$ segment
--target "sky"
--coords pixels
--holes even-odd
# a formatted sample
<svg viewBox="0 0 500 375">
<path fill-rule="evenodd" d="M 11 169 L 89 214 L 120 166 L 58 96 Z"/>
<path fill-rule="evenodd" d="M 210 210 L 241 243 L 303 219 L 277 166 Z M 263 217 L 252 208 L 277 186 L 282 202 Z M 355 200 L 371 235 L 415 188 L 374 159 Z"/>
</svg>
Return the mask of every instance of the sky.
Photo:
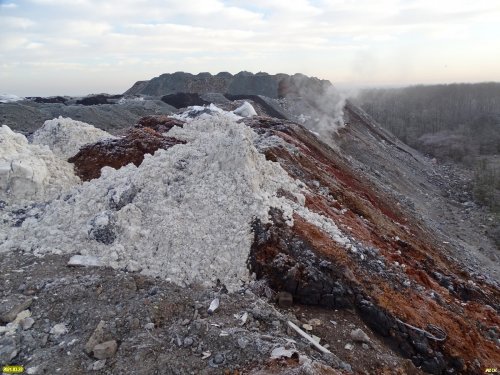
<svg viewBox="0 0 500 375">
<path fill-rule="evenodd" d="M 22 96 L 49 95 L 77 95 L 93 93 L 122 93 L 136 81 L 149 79 L 164 73 L 183 71 L 194 73 L 227 71 L 234 74 L 243 71 L 293 74 L 298 72 L 331 81 L 340 88 L 462 82 L 500 81 L 500 0 L 492 0 L 196 0 L 0 0 L 0 93 L 10 93 Z"/>
</svg>

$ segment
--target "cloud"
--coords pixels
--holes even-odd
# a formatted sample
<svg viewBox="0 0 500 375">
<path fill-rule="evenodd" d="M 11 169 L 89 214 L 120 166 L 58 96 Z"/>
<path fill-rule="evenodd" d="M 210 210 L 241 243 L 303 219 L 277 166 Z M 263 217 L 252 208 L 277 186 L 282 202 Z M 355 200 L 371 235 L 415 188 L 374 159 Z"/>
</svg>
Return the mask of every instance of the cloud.
<svg viewBox="0 0 500 375">
<path fill-rule="evenodd" d="M 23 17 L 5 16 L 0 16 L 0 24 L 3 30 L 16 29 L 27 29 L 33 27 L 35 24 L 35 22 L 28 18 Z"/>
<path fill-rule="evenodd" d="M 0 6 L 1 9 L 12 9 L 17 8 L 17 4 L 13 3 L 1 3 Z"/>
<path fill-rule="evenodd" d="M 422 80 L 425 70 L 439 65 L 438 60 L 457 61 L 454 72 L 472 72 L 471 66 L 482 61 L 498 61 L 500 54 L 494 46 L 499 32 L 500 2 L 491 0 L 440 0 L 356 0 L 255 0 L 251 2 L 243 0 L 25 0 L 2 4 L 0 16 L 0 62 L 9 64 L 10 81 L 21 80 L 33 66 L 15 63 L 22 61 L 37 61 L 37 72 L 46 69 L 75 71 L 75 67 L 104 73 L 99 91 L 106 91 L 106 70 L 112 76 L 122 75 L 124 90 L 134 79 L 145 79 L 171 70 L 210 71 L 266 70 L 270 72 L 303 72 L 334 80 L 379 80 L 416 74 L 414 80 Z M 500 79 L 500 67 L 490 69 L 491 79 Z M 476 52 L 466 59 L 458 56 L 471 51 Z"/>
</svg>

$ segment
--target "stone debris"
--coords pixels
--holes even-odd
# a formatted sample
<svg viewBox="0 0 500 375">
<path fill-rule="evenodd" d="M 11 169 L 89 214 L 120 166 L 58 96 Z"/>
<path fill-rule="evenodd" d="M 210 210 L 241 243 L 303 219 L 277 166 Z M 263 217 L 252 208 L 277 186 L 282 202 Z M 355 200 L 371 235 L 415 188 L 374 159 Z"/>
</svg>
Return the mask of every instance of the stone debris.
<svg viewBox="0 0 500 375">
<path fill-rule="evenodd" d="M 185 337 L 187 338 L 184 338 L 183 342 L 183 346 L 186 347 L 190 347 L 192 346 L 194 342 L 193 338 L 189 337 Z"/>
<path fill-rule="evenodd" d="M 27 330 L 31 328 L 35 322 L 35 320 L 34 319 L 30 317 L 25 317 L 21 322 L 21 326 L 23 330 Z"/>
<path fill-rule="evenodd" d="M 211 303 L 208 309 L 208 314 L 212 314 L 218 309 L 220 302 L 219 303 L 219 298 L 215 298 Z"/>
<path fill-rule="evenodd" d="M 57 338 L 68 333 L 68 329 L 65 323 L 60 323 L 53 326 L 50 331 L 50 334 Z"/>
<path fill-rule="evenodd" d="M 354 345 L 353 345 L 349 343 L 345 345 L 344 348 L 344 349 L 348 350 L 352 350 L 354 349 Z"/>
<path fill-rule="evenodd" d="M 288 325 L 298 333 L 304 338 L 310 342 L 315 347 L 323 353 L 330 353 L 330 351 L 315 341 L 312 337 L 302 330 L 300 328 L 290 321 L 288 321 Z"/>
<path fill-rule="evenodd" d="M 302 324 L 302 326 L 305 330 L 310 331 L 314 330 L 313 329 L 313 326 L 309 324 Z"/>
<path fill-rule="evenodd" d="M 0 339 L 0 365 L 11 363 L 9 362 L 14 359 L 17 355 L 20 349 L 19 340 L 18 336 L 2 336 Z"/>
<path fill-rule="evenodd" d="M 248 345 L 250 342 L 247 338 L 243 337 L 239 337 L 237 340 L 238 345 L 241 349 L 245 349 Z"/>
<path fill-rule="evenodd" d="M 99 371 L 103 369 L 105 367 L 106 363 L 106 359 L 100 359 L 102 360 L 98 360 L 90 364 L 87 369 L 90 371 Z"/>
<path fill-rule="evenodd" d="M 93 349 L 93 354 L 96 359 L 103 359 L 110 358 L 114 356 L 117 350 L 118 346 L 117 342 L 115 340 L 111 340 L 100 344 L 97 344 Z"/>
<path fill-rule="evenodd" d="M 312 339 L 319 344 L 321 340 L 321 338 L 315 335 L 311 335 Z M 328 349 L 328 346 L 326 345 L 323 346 L 327 349 Z"/>
<path fill-rule="evenodd" d="M 310 320 L 309 321 L 308 323 L 314 327 L 318 327 L 322 325 L 322 321 L 320 319 L 314 318 Z"/>
<path fill-rule="evenodd" d="M 366 343 L 370 343 L 370 341 L 371 341 L 369 337 L 364 331 L 359 328 L 355 329 L 350 332 L 350 336 L 355 342 Z"/>
<path fill-rule="evenodd" d="M 15 294 L 10 297 L 7 301 L 5 301 L 0 304 L 0 322 L 4 323 L 8 323 L 14 321 L 19 313 L 20 313 L 24 310 L 29 308 L 33 302 L 33 298 L 27 298 L 24 296 Z"/>
<path fill-rule="evenodd" d="M 84 349 L 87 354 L 90 354 L 93 350 L 96 345 L 104 341 L 104 328 L 106 324 L 106 322 L 102 320 L 98 322 L 98 324 L 89 338 L 86 343 Z"/>
<path fill-rule="evenodd" d="M 68 262 L 67 266 L 82 267 L 99 267 L 103 266 L 103 265 L 101 261 L 98 257 L 92 256 L 77 255 L 73 255 Z"/>
<path fill-rule="evenodd" d="M 219 366 L 224 364 L 226 360 L 225 355 L 221 353 L 216 353 L 209 361 L 209 366 L 211 367 L 218 368 Z"/>
<path fill-rule="evenodd" d="M 291 358 L 293 355 L 297 353 L 296 351 L 288 349 L 285 349 L 285 347 L 278 347 L 274 349 L 273 349 L 271 353 L 271 359 L 279 359 L 283 357 L 287 358 Z"/>
<path fill-rule="evenodd" d="M 244 117 L 250 117 L 255 116 L 258 114 L 257 113 L 251 104 L 246 101 L 242 104 L 242 105 L 233 111 L 233 113 L 239 116 Z"/>
</svg>

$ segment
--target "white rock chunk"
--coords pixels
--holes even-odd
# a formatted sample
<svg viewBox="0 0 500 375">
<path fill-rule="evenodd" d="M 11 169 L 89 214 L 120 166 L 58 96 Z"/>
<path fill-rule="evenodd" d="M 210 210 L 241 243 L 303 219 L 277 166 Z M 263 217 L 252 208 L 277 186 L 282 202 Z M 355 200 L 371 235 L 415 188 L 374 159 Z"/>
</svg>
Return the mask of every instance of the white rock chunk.
<svg viewBox="0 0 500 375">
<path fill-rule="evenodd" d="M 69 260 L 67 265 L 70 266 L 79 267 L 77 266 L 84 267 L 98 267 L 103 266 L 103 265 L 99 258 L 94 256 L 73 255 Z"/>
<path fill-rule="evenodd" d="M 251 104 L 245 101 L 242 105 L 233 111 L 233 113 L 239 116 L 244 117 L 250 117 L 258 115 L 254 108 Z"/>
<path fill-rule="evenodd" d="M 286 349 L 283 347 L 278 347 L 274 349 L 273 349 L 271 353 L 271 358 L 274 359 L 279 359 L 283 357 L 290 358 L 291 358 L 294 353 L 296 353 L 296 352 L 292 350 Z"/>
<path fill-rule="evenodd" d="M 68 333 L 68 329 L 64 323 L 60 323 L 55 325 L 54 325 L 50 331 L 50 334 L 54 335 L 56 338 Z"/>
<path fill-rule="evenodd" d="M 54 198 L 62 192 L 77 184 L 80 180 L 75 175 L 71 164 L 55 156 L 47 147 L 29 144 L 26 136 L 13 132 L 8 126 L 4 125 L 0 128 L 0 199 L 10 203 L 26 203 Z"/>
<path fill-rule="evenodd" d="M 356 329 L 350 332 L 350 334 L 351 338 L 356 342 L 367 343 L 371 342 L 369 337 L 364 331 L 359 328 Z"/>
</svg>

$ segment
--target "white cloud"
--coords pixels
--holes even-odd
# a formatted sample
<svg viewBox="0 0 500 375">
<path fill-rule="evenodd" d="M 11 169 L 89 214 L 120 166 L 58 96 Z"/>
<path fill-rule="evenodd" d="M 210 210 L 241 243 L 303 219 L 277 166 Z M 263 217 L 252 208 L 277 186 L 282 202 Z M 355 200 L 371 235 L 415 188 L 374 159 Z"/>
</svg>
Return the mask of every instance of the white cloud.
<svg viewBox="0 0 500 375">
<path fill-rule="evenodd" d="M 1 5 L 0 3 L 0 8 L 5 9 L 12 9 L 17 8 L 17 4 L 13 3 L 2 3 Z"/>
<path fill-rule="evenodd" d="M 100 80 L 104 86 L 107 78 L 122 76 L 124 89 L 136 78 L 147 78 L 171 70 L 212 71 L 267 70 L 271 72 L 303 72 L 335 80 L 364 79 L 394 79 L 414 74 L 415 80 L 422 80 L 423 71 L 438 65 L 441 60 L 458 59 L 454 72 L 463 72 L 463 77 L 473 76 L 474 61 L 498 61 L 500 53 L 492 47 L 499 32 L 500 3 L 496 0 L 440 0 L 276 0 L 123 0 L 25 0 L 30 4 L 20 3 L 0 16 L 0 61 L 9 64 L 10 77 L 22 77 L 33 65 L 13 65 L 20 61 L 38 61 L 37 70 L 73 72 L 78 69 L 102 73 Z M 500 79 L 500 67 L 488 63 L 491 79 Z M 474 45 L 478 53 L 464 60 L 457 57 L 471 50 Z M 444 50 L 436 53 L 433 48 Z"/>
<path fill-rule="evenodd" d="M 79 20 L 77 21 L 69 21 L 63 23 L 62 28 L 64 31 L 64 35 L 68 36 L 76 36 L 81 38 L 102 36 L 108 33 L 112 30 L 112 26 L 106 23 L 102 22 L 96 22 Z"/>
<path fill-rule="evenodd" d="M 3 30 L 10 29 L 27 29 L 33 27 L 35 24 L 35 22 L 28 18 L 23 17 L 5 16 L 0 16 L 0 24 Z"/>
</svg>

